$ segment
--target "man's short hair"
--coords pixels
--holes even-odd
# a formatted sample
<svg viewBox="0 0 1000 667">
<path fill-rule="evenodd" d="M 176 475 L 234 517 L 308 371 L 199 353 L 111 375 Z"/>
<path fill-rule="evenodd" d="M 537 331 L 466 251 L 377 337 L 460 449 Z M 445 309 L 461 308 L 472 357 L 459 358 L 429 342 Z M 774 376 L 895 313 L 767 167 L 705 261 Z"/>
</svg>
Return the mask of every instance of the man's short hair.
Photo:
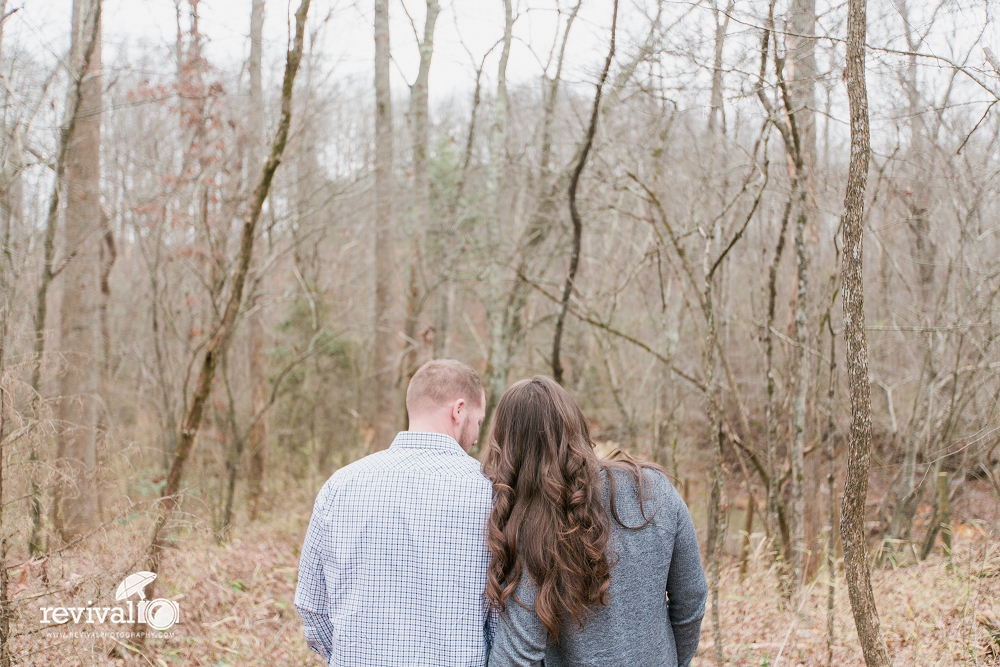
<svg viewBox="0 0 1000 667">
<path fill-rule="evenodd" d="M 484 391 L 484 385 L 476 372 L 464 363 L 450 359 L 435 359 L 427 362 L 416 371 L 409 383 L 406 395 L 406 409 L 412 412 L 419 404 L 425 402 L 432 405 L 443 405 L 459 399 L 465 399 L 468 405 L 482 406 Z"/>
</svg>

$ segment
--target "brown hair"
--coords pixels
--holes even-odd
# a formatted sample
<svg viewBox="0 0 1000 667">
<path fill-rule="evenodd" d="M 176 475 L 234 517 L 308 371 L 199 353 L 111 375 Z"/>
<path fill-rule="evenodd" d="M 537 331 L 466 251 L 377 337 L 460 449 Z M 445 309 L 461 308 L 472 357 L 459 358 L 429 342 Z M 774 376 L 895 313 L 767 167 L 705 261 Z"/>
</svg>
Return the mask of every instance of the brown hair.
<svg viewBox="0 0 1000 667">
<path fill-rule="evenodd" d="M 435 359 L 427 362 L 418 369 L 409 382 L 406 395 L 406 406 L 408 411 L 412 411 L 419 402 L 427 401 L 435 405 L 441 405 L 462 398 L 470 405 L 481 406 L 483 401 L 484 386 L 477 373 L 467 365 L 455 360 L 447 359 Z"/>
<path fill-rule="evenodd" d="M 615 478 L 608 474 L 611 514 L 620 525 L 636 530 L 652 522 L 645 516 L 642 467 L 659 467 L 640 463 L 621 453 L 616 460 L 599 460 L 594 452 L 586 419 L 573 399 L 562 387 L 548 377 L 537 376 L 513 384 L 499 401 L 494 415 L 483 470 L 493 483 L 494 506 L 487 525 L 487 543 L 493 557 L 489 567 L 486 594 L 494 610 L 503 611 L 526 571 L 537 586 L 534 610 L 555 642 L 566 613 L 581 628 L 592 607 L 609 604 L 610 563 L 607 551 L 610 532 L 610 518 L 602 500 L 602 470 L 621 469 L 634 475 L 641 513 L 646 520 L 641 526 L 624 526 L 615 507 Z"/>
</svg>

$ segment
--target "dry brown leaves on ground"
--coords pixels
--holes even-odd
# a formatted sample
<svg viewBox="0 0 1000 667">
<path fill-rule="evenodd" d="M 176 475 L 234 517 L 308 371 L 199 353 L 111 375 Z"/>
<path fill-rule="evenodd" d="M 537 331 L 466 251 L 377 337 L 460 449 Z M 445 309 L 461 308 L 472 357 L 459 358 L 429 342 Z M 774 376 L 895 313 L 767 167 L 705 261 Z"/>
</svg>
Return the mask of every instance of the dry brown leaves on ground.
<svg viewBox="0 0 1000 667">
<path fill-rule="evenodd" d="M 106 542 L 98 548 L 51 559 L 12 571 L 17 613 L 14 620 L 16 665 L 116 665 L 233 667 L 238 666 L 298 667 L 322 665 L 321 660 L 307 649 L 293 601 L 299 547 L 309 518 L 299 516 L 246 529 L 229 544 L 217 545 L 206 533 L 188 533 L 169 551 L 154 594 L 178 601 L 182 621 L 165 637 L 151 638 L 140 655 L 132 654 L 128 661 L 108 656 L 119 640 L 92 635 L 67 636 L 62 629 L 40 624 L 40 606 L 114 604 L 115 586 L 140 562 L 139 533 L 116 535 L 121 544 Z M 873 584 L 887 642 L 897 665 L 940 665 L 997 664 L 1000 653 L 1000 544 L 972 528 L 956 531 L 956 551 L 951 572 L 940 555 L 910 567 L 873 571 Z M 778 578 L 766 558 L 758 553 L 742 583 L 734 566 L 724 572 L 721 607 L 726 660 L 730 665 L 765 667 L 827 664 L 826 614 L 827 584 L 824 571 L 799 599 L 785 603 L 778 594 Z M 839 666 L 863 665 L 843 580 L 837 577 L 833 664 Z M 713 665 L 710 623 L 706 616 L 696 667 Z"/>
</svg>

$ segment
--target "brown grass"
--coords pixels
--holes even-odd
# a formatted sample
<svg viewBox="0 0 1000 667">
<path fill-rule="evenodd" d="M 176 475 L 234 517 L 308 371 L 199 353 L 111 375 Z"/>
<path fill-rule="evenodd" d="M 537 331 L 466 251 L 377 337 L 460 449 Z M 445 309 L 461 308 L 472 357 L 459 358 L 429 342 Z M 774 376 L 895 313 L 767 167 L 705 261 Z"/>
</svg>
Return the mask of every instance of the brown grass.
<svg viewBox="0 0 1000 667">
<path fill-rule="evenodd" d="M 991 620 L 1000 618 L 1000 544 L 970 525 L 957 526 L 953 568 L 949 573 L 945 559 L 938 553 L 923 562 L 908 567 L 874 570 L 872 580 L 884 635 L 895 665 L 946 666 L 950 665 L 997 664 L 989 630 Z M 776 595 L 778 580 L 774 568 L 768 566 L 758 552 L 744 581 L 740 582 L 735 568 L 727 568 L 722 581 L 720 598 L 727 664 L 757 667 L 827 665 L 827 573 L 822 569 L 817 580 L 805 588 L 803 596 L 784 603 Z M 833 652 L 833 666 L 864 666 L 842 572 L 837 574 Z M 693 667 L 713 665 L 710 623 L 706 616 L 699 652 L 692 663 Z"/>
<path fill-rule="evenodd" d="M 300 621 L 293 605 L 298 550 L 309 516 L 303 512 L 279 514 L 240 532 L 230 544 L 218 546 L 205 531 L 188 530 L 168 554 L 154 594 L 179 601 L 183 619 L 167 638 L 151 638 L 142 654 L 125 660 L 108 657 L 116 641 L 102 637 L 64 637 L 59 628 L 41 629 L 39 606 L 113 604 L 116 584 L 139 563 L 142 528 L 119 527 L 102 543 L 52 558 L 46 563 L 12 571 L 12 585 L 17 602 L 15 653 L 19 665 L 143 665 L 159 667 L 184 666 L 303 666 L 323 663 L 305 647 Z M 912 567 L 874 571 L 873 583 L 886 637 L 896 665 L 997 664 L 997 646 L 991 648 L 990 633 L 1000 638 L 1000 545 L 982 530 L 966 525 L 957 527 L 954 567 L 950 573 L 940 554 Z M 759 548 L 743 583 L 733 566 L 724 571 L 722 605 L 726 656 L 730 665 L 762 666 L 826 665 L 826 574 L 807 589 L 804 599 L 785 604 L 776 596 L 777 577 Z M 838 577 L 833 665 L 863 665 L 842 579 Z M 710 625 L 706 617 L 701 647 L 693 665 L 712 665 Z"/>
</svg>

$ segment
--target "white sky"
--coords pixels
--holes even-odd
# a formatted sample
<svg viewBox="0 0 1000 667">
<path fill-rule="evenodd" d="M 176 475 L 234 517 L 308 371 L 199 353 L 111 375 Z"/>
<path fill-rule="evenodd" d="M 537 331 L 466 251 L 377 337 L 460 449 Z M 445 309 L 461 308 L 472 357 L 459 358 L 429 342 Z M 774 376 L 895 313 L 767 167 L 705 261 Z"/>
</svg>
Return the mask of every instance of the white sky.
<svg viewBox="0 0 1000 667">
<path fill-rule="evenodd" d="M 430 85 L 432 98 L 441 99 L 472 88 L 474 72 L 466 46 L 478 61 L 502 37 L 503 5 L 500 0 L 442 0 L 442 11 L 438 19 Z M 321 48 L 333 67 L 334 76 L 373 76 L 373 13 L 371 0 L 312 0 L 310 23 L 313 29 L 328 19 Z M 175 40 L 176 26 L 174 0 L 104 0 L 104 65 L 114 64 L 117 49 L 125 47 L 134 55 L 140 43 L 170 47 Z M 514 83 L 539 75 L 557 29 L 557 0 L 515 0 L 515 38 L 508 67 L 508 77 Z M 13 40 L 32 50 L 39 48 L 53 58 L 67 49 L 72 0 L 8 0 L 8 8 L 21 7 L 5 27 L 5 40 Z M 248 56 L 250 0 L 200 0 L 200 31 L 210 39 L 205 53 L 211 62 L 224 69 L 238 68 Z M 573 30 L 567 54 L 567 79 L 580 78 L 591 81 L 607 50 L 611 0 L 585 1 Z M 394 87 L 402 92 L 415 75 L 418 59 L 415 38 L 401 0 L 390 0 Z M 298 6 L 298 0 L 265 0 L 265 59 L 277 66 L 282 66 L 290 16 Z M 648 22 L 634 0 L 621 0 L 623 29 Z M 405 0 L 405 8 L 423 32 L 424 0 Z M 491 53 L 484 71 L 490 81 L 495 79 L 499 48 Z M 565 11 L 572 0 L 560 0 Z"/>
<path fill-rule="evenodd" d="M 443 8 L 438 20 L 430 84 L 432 104 L 456 97 L 465 101 L 473 86 L 473 66 L 466 46 L 477 62 L 503 35 L 503 4 L 501 0 L 440 0 Z M 994 75 L 985 63 L 981 46 L 989 46 L 1000 55 L 1000 23 L 994 16 L 1000 8 L 1000 0 L 961 0 L 942 14 L 934 11 L 938 0 L 911 1 L 911 21 L 921 33 L 930 20 L 937 20 L 921 51 L 961 59 L 967 53 L 970 65 L 992 81 Z M 122 62 L 118 49 L 126 49 L 133 62 L 141 52 L 161 51 L 152 61 L 166 79 L 173 76 L 170 52 L 176 36 L 175 0 L 104 0 L 104 66 Z M 310 29 L 324 26 L 316 49 L 327 60 L 329 73 L 335 78 L 351 77 L 370 82 L 373 76 L 373 0 L 313 0 L 310 12 Z M 47 71 L 67 51 L 72 0 L 7 0 L 8 9 L 21 8 L 4 24 L 4 49 L 47 54 L 43 64 Z M 507 78 L 514 84 L 538 77 L 559 28 L 556 7 L 566 10 L 577 0 L 514 0 L 516 21 Z M 205 54 L 214 65 L 228 72 L 239 71 L 249 53 L 249 14 L 252 0 L 200 0 L 201 32 L 209 39 Z M 612 0 L 585 0 L 570 38 L 564 73 L 565 83 L 593 82 L 607 52 Z M 417 69 L 418 53 L 407 10 L 422 32 L 425 0 L 390 0 L 394 91 L 403 96 Z M 689 51 L 696 46 L 702 53 L 702 84 L 716 21 L 709 0 L 668 0 L 664 7 L 671 16 L 687 15 L 685 33 L 665 48 Z M 300 0 L 266 0 L 265 33 L 265 72 L 277 78 L 283 65 L 290 17 Z M 618 60 L 623 61 L 650 24 L 647 11 L 657 0 L 620 0 Z M 902 24 L 894 0 L 869 0 L 869 43 L 902 47 Z M 731 27 L 727 50 L 756 49 L 758 34 L 756 25 L 765 0 L 740 0 Z M 882 61 L 883 80 L 870 78 L 870 94 L 877 100 L 899 95 L 899 83 L 891 69 L 903 66 L 901 57 L 872 52 L 869 57 L 870 67 Z M 923 58 L 926 76 L 940 76 L 926 85 L 926 95 L 933 98 L 948 69 L 939 63 Z M 836 36 L 843 32 L 840 1 L 830 0 L 839 10 L 823 13 L 819 21 Z M 497 47 L 485 62 L 485 91 L 494 90 L 499 52 Z M 992 99 L 960 76 L 961 99 Z M 838 85 L 833 116 L 846 121 L 842 85 Z M 687 80 L 698 66 L 683 59 L 674 59 Z M 734 66 L 743 69 L 756 67 L 754 53 Z M 741 96 L 756 104 L 748 92 L 730 88 L 735 105 Z M 873 105 L 873 115 L 891 111 L 883 103 Z M 739 85 L 735 76 L 726 84 Z M 277 86 L 277 81 L 265 81 L 265 85 Z"/>
</svg>

